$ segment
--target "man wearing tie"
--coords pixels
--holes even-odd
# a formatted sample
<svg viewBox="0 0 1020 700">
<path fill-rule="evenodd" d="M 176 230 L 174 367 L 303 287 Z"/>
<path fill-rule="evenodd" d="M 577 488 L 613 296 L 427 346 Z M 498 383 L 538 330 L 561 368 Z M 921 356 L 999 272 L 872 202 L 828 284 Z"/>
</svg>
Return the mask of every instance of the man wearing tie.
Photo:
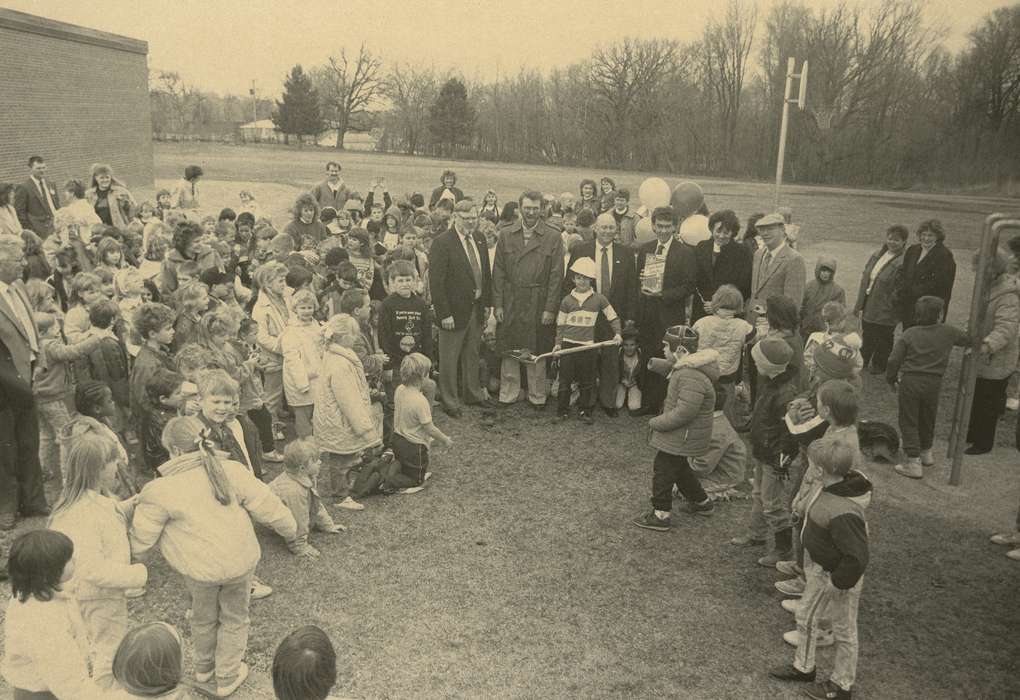
<svg viewBox="0 0 1020 700">
<path fill-rule="evenodd" d="M 465 403 L 489 405 L 489 401 L 479 382 L 479 349 L 483 321 L 491 305 L 491 271 L 487 245 L 476 236 L 478 224 L 478 209 L 471 199 L 463 199 L 454 206 L 453 226 L 435 239 L 429 251 L 429 284 L 436 317 L 439 322 L 439 383 L 441 404 L 445 412 L 454 418 L 461 415 L 461 396 Z M 458 372 L 461 384 L 458 389 Z"/>
<path fill-rule="evenodd" d="M 54 214 L 60 206 L 59 196 L 56 189 L 45 177 L 47 166 L 42 156 L 34 155 L 29 158 L 30 177 L 18 186 L 15 197 L 15 209 L 22 227 L 33 231 L 41 237 L 46 238 L 54 229 Z"/>
<path fill-rule="evenodd" d="M 784 218 L 779 214 L 769 214 L 758 221 L 755 228 L 765 244 L 755 252 L 752 267 L 751 297 L 747 305 L 746 319 L 754 326 L 759 315 L 758 310 L 764 308 L 768 297 L 775 294 L 785 295 L 799 307 L 803 301 L 806 275 L 806 268 L 803 256 L 787 244 Z"/>
<path fill-rule="evenodd" d="M 595 289 L 608 299 L 620 318 L 621 326 L 634 319 L 638 298 L 638 280 L 634 253 L 626 246 L 619 243 L 617 222 L 612 212 L 600 214 L 595 223 L 595 240 L 575 245 L 571 252 L 568 268 L 579 258 L 586 257 L 595 260 L 596 280 Z M 615 405 L 617 385 L 619 381 L 619 347 L 609 347 L 599 350 L 598 369 L 598 402 L 607 416 L 614 417 L 618 414 Z M 611 339 L 614 335 L 608 322 L 600 315 L 596 324 L 594 341 L 599 342 Z M 566 296 L 573 288 L 573 282 L 565 280 L 561 296 Z"/>
<path fill-rule="evenodd" d="M 637 264 L 641 279 L 640 342 L 645 358 L 664 357 L 662 344 L 666 330 L 672 326 L 686 323 L 687 302 L 696 289 L 696 264 L 693 249 L 676 239 L 677 217 L 672 207 L 657 207 L 652 214 L 652 225 L 657 239 L 640 245 Z M 658 414 L 666 393 L 666 378 L 649 371 L 642 397 L 642 414 Z M 648 277 L 647 267 L 653 255 L 659 260 L 665 261 L 661 274 L 661 285 L 652 284 Z"/>
<path fill-rule="evenodd" d="M 12 385 L 3 392 L 9 396 L 17 395 L 21 399 L 10 405 L 0 405 L 0 529 L 7 530 L 14 528 L 18 516 L 30 517 L 48 515 L 50 511 L 45 499 L 39 456 L 39 430 L 34 401 L 31 397 L 32 374 L 35 365 L 44 358 L 39 357 L 39 342 L 29 300 L 21 280 L 25 259 L 20 240 L 0 240 L 0 347 L 4 349 L 3 365 L 13 371 L 11 376 L 5 376 L 4 383 Z"/>
</svg>

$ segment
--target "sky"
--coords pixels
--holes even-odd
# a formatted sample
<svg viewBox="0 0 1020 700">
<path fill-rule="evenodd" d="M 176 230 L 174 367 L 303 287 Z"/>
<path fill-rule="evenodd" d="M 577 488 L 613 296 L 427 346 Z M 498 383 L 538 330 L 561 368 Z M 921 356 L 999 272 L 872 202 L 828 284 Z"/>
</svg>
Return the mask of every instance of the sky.
<svg viewBox="0 0 1020 700">
<path fill-rule="evenodd" d="M 362 43 L 381 55 L 386 65 L 414 63 L 457 72 L 468 78 L 489 80 L 527 67 L 544 70 L 582 60 L 597 46 L 630 36 L 694 41 L 714 14 L 726 10 L 723 0 L 433 0 L 101 0 L 0 0 L 3 7 L 148 41 L 150 69 L 177 71 L 188 85 L 223 94 L 246 94 L 254 79 L 259 97 L 277 97 L 292 65 L 299 63 L 307 68 L 321 63 L 342 48 L 355 52 Z M 954 50 L 963 45 L 967 34 L 989 11 L 1010 4 L 1009 0 L 927 0 L 929 16 L 947 28 L 946 45 Z M 758 0 L 759 15 L 764 16 L 773 0 Z M 811 5 L 831 7 L 837 0 L 806 0 Z M 879 0 L 859 0 L 865 8 Z"/>
</svg>

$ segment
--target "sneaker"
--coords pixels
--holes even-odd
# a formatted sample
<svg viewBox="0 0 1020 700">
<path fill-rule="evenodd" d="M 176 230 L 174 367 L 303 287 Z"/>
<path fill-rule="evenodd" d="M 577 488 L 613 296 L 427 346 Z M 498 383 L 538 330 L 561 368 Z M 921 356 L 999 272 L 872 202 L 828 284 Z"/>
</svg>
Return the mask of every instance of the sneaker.
<svg viewBox="0 0 1020 700">
<path fill-rule="evenodd" d="M 1020 561 L 1020 548 L 1014 549 L 1006 553 L 1006 557 L 1012 560 L 1016 561 Z"/>
<path fill-rule="evenodd" d="M 419 486 L 409 487 L 407 488 L 397 489 L 392 493 L 399 495 L 409 495 L 421 492 L 426 488 L 420 484 Z"/>
<path fill-rule="evenodd" d="M 1020 532 L 1013 533 L 994 534 L 990 539 L 991 542 L 998 545 L 1020 545 Z"/>
<path fill-rule="evenodd" d="M 815 636 L 816 647 L 827 647 L 834 645 L 834 638 L 832 630 L 819 630 Z M 783 640 L 788 644 L 795 647 L 799 646 L 800 640 L 799 632 L 796 630 L 792 630 L 783 634 Z"/>
<path fill-rule="evenodd" d="M 806 583 L 804 579 L 797 577 L 786 580 L 776 581 L 774 585 L 777 591 L 786 596 L 797 598 L 802 597 Z"/>
<path fill-rule="evenodd" d="M 594 421 L 589 411 L 579 411 L 579 418 L 581 422 L 587 425 L 592 425 Z"/>
<path fill-rule="evenodd" d="M 665 532 L 669 530 L 671 526 L 671 522 L 669 518 L 662 519 L 656 516 L 654 512 L 650 512 L 636 519 L 631 522 L 637 527 L 650 530 Z"/>
<path fill-rule="evenodd" d="M 795 615 L 797 614 L 802 603 L 799 599 L 792 598 L 788 598 L 781 601 L 781 607 L 785 610 Z"/>
<path fill-rule="evenodd" d="M 360 511 L 366 507 L 349 496 L 335 504 L 336 507 L 343 508 L 349 510 Z"/>
<path fill-rule="evenodd" d="M 759 538 L 748 535 L 744 535 L 729 539 L 729 544 L 742 547 L 753 546 L 762 546 L 766 544 L 765 538 Z"/>
<path fill-rule="evenodd" d="M 815 700 L 851 700 L 852 696 L 852 691 L 848 690 L 844 690 L 829 680 L 812 685 L 805 690 L 805 694 L 809 697 Z"/>
<path fill-rule="evenodd" d="M 681 506 L 680 510 L 689 514 L 705 516 L 710 516 L 714 513 L 715 505 L 711 500 L 708 500 L 704 503 L 700 503 L 686 502 Z"/>
<path fill-rule="evenodd" d="M 214 677 L 214 671 L 210 671 L 208 672 L 195 672 L 195 678 L 196 682 L 200 684 L 207 684 L 212 682 Z"/>
<path fill-rule="evenodd" d="M 273 589 L 256 578 L 253 578 L 251 586 L 251 592 L 250 596 L 251 600 L 260 600 L 268 597 L 272 595 Z"/>
<path fill-rule="evenodd" d="M 931 448 L 927 450 L 922 450 L 920 454 L 920 460 L 923 467 L 930 467 L 935 464 L 935 460 L 932 454 Z"/>
<path fill-rule="evenodd" d="M 899 464 L 895 465 L 894 470 L 899 474 L 906 477 L 914 479 L 923 479 L 923 470 L 920 460 L 915 458 L 916 459 L 910 459 L 904 464 Z"/>
<path fill-rule="evenodd" d="M 776 563 L 776 568 L 779 572 L 788 576 L 800 576 L 803 574 L 803 570 L 795 560 L 784 560 Z"/>
<path fill-rule="evenodd" d="M 1016 411 L 1020 410 L 1020 398 L 1008 398 L 1006 401 L 1006 409 L 1010 411 Z"/>
<path fill-rule="evenodd" d="M 263 461 L 274 463 L 278 463 L 283 462 L 283 456 L 278 450 L 274 450 L 270 452 L 263 453 L 262 457 Z"/>
<path fill-rule="evenodd" d="M 216 696 L 221 698 L 228 697 L 238 690 L 243 683 L 247 680 L 250 670 L 246 663 L 242 662 L 239 666 L 237 676 L 233 682 L 226 686 L 218 686 L 216 692 Z"/>
<path fill-rule="evenodd" d="M 423 479 L 423 483 L 428 481 L 431 478 L 433 474 L 431 471 L 428 471 L 424 474 Z"/>
<path fill-rule="evenodd" d="M 139 588 L 126 589 L 125 593 L 125 597 L 128 599 L 135 599 L 143 597 L 146 593 L 146 589 L 143 587 Z"/>
<path fill-rule="evenodd" d="M 814 682 L 816 677 L 816 671 L 813 669 L 808 672 L 801 671 L 791 664 L 775 667 L 769 671 L 769 676 L 775 679 L 785 681 Z"/>
</svg>

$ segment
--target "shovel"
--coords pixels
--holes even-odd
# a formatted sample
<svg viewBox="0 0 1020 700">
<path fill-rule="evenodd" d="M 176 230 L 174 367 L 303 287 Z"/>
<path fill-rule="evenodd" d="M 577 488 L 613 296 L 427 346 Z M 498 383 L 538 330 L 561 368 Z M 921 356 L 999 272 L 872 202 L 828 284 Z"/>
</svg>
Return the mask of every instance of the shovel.
<svg viewBox="0 0 1020 700">
<path fill-rule="evenodd" d="M 557 351 L 552 351 L 538 355 L 533 354 L 527 349 L 521 349 L 511 350 L 505 353 L 506 356 L 525 364 L 535 364 L 541 360 L 598 349 L 614 346 L 618 346 L 620 343 L 612 339 L 588 345 L 580 345 Z"/>
</svg>

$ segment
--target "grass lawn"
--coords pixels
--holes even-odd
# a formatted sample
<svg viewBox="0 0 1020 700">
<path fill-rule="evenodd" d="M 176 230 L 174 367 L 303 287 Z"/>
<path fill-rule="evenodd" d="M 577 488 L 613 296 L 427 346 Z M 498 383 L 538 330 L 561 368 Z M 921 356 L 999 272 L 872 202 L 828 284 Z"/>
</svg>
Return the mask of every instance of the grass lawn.
<svg viewBox="0 0 1020 700">
<path fill-rule="evenodd" d="M 652 454 L 644 420 L 626 417 L 552 426 L 552 413 L 516 407 L 485 416 L 469 409 L 459 421 L 437 414 L 438 424 L 456 440 L 453 448 L 435 454 L 435 477 L 421 495 L 367 498 L 364 512 L 333 511 L 348 533 L 312 536 L 323 557 L 314 563 L 296 559 L 271 535 L 263 534 L 263 559 L 257 572 L 277 593 L 253 605 L 248 659 L 256 673 L 237 698 L 271 698 L 268 675 L 273 649 L 289 629 L 310 622 L 326 628 L 337 646 L 342 672 L 337 694 L 357 698 L 454 697 L 793 698 L 800 688 L 768 681 L 766 669 L 793 657 L 779 636 L 794 625 L 771 584 L 780 576 L 753 563 L 758 553 L 725 544 L 747 523 L 748 502 L 722 504 L 711 519 L 676 515 L 672 533 L 639 531 L 627 522 L 647 507 Z M 866 467 L 876 486 L 870 516 L 872 555 L 861 604 L 858 698 L 1007 698 L 1019 696 L 1017 566 L 986 540 L 990 532 L 1008 529 L 1015 516 L 1018 497 L 1012 414 L 1000 427 L 1000 450 L 968 461 L 962 488 L 946 487 L 948 467 L 935 467 L 921 483 L 898 477 L 887 464 Z M 801 249 L 811 262 L 820 253 L 836 254 L 842 266 L 837 276 L 852 297 L 864 260 L 888 224 L 942 216 L 953 246 L 972 246 L 985 213 L 1010 207 L 1001 200 L 793 187 L 788 192 L 807 239 Z M 208 204 L 235 204 L 237 190 L 250 184 L 276 220 L 299 190 L 319 178 L 330 152 L 157 145 L 158 183 L 176 178 L 188 162 L 201 163 L 209 175 L 202 194 Z M 528 185 L 553 191 L 574 190 L 583 173 L 568 169 L 464 163 L 456 165 L 468 193 L 492 186 L 505 197 Z M 395 191 L 430 187 L 443 167 L 441 162 L 344 153 L 344 175 L 357 186 L 373 174 L 386 174 Z M 168 620 L 189 637 L 182 581 L 156 558 L 147 596 L 130 604 L 133 620 Z M 765 184 L 705 181 L 711 206 L 731 206 L 742 216 L 768 207 L 770 188 Z M 877 378 L 866 375 L 863 416 L 895 423 L 895 398 Z M 972 280 L 965 251 L 956 249 L 960 270 L 950 318 L 963 323 Z M 945 382 L 939 435 L 946 437 L 958 366 L 954 361 Z M 616 179 L 636 191 L 642 175 L 622 173 Z M 819 652 L 820 669 L 831 669 L 832 649 Z"/>
</svg>

